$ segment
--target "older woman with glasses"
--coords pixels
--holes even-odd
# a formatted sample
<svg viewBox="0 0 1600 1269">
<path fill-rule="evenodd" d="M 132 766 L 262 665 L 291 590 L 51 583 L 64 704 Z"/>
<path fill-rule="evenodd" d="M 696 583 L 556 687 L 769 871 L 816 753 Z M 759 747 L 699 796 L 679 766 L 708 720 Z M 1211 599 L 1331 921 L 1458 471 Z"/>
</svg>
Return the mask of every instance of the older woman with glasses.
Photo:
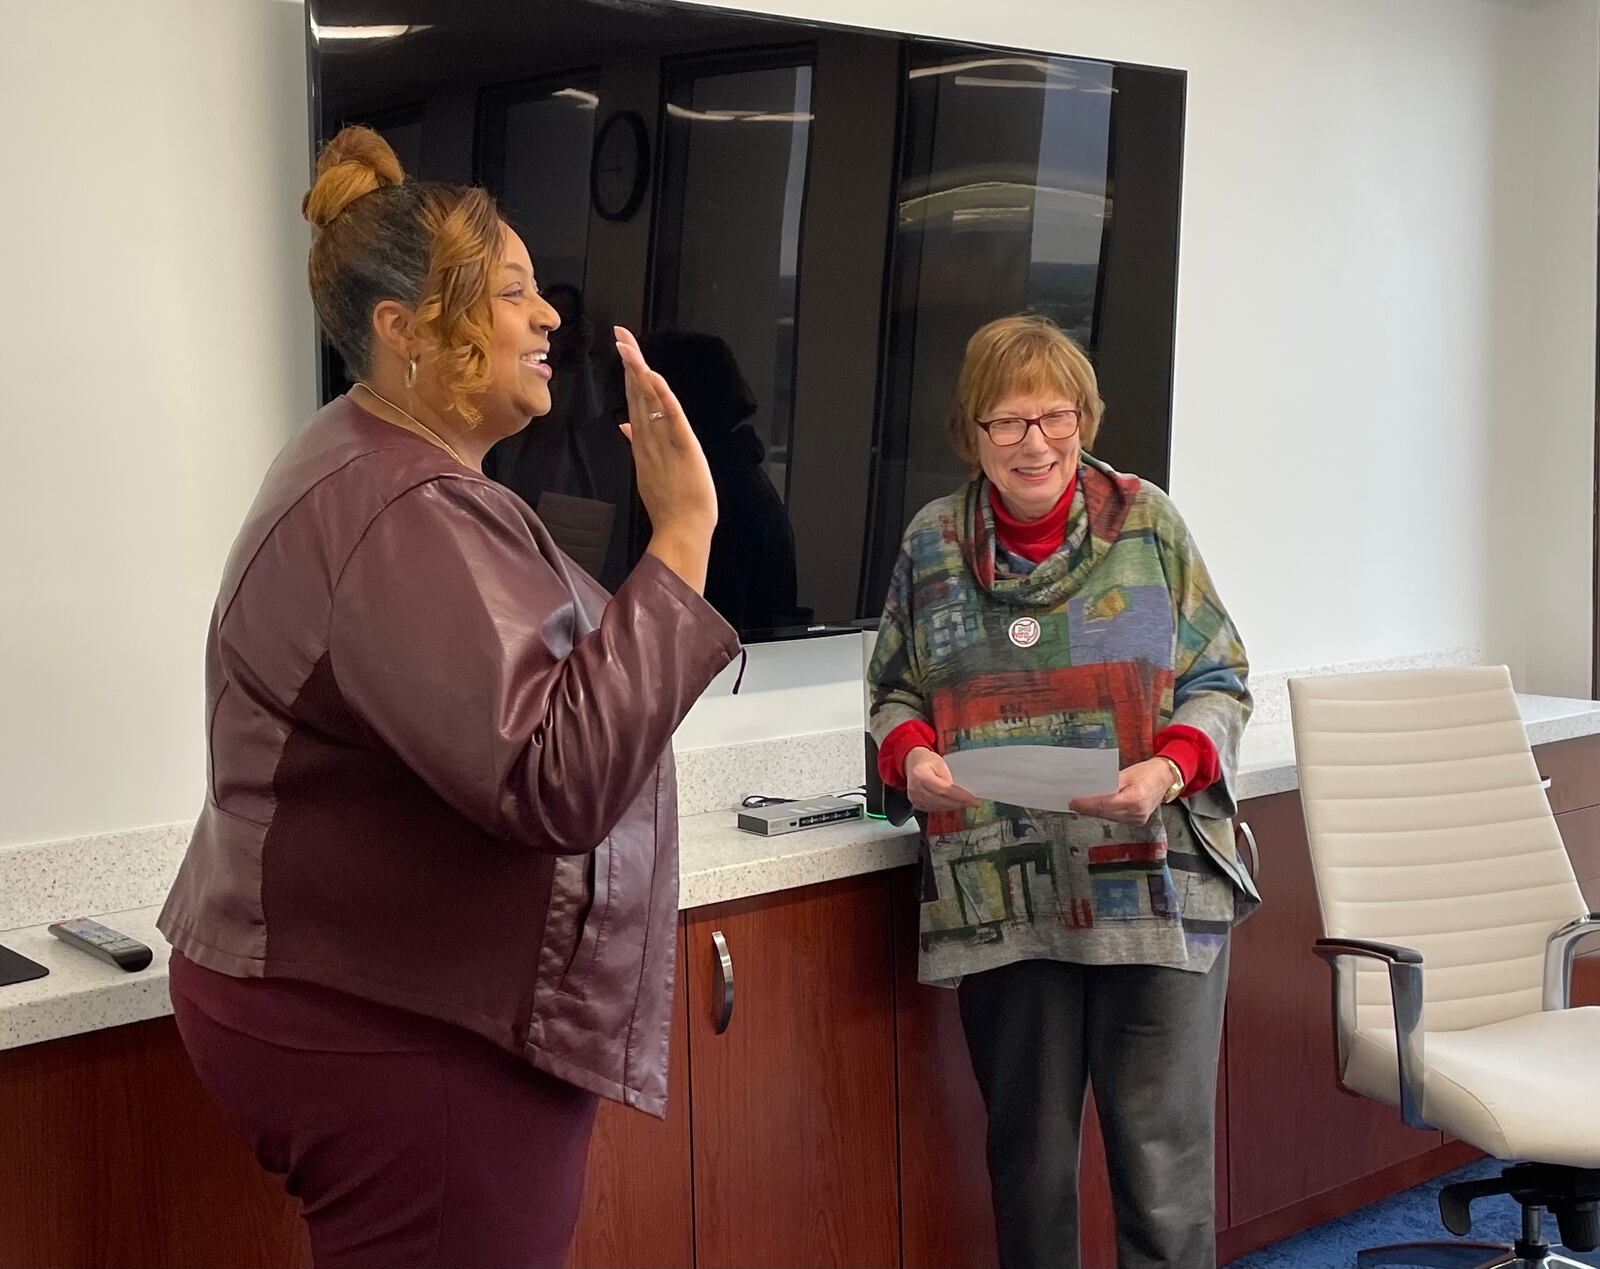
<svg viewBox="0 0 1600 1269">
<path fill-rule="evenodd" d="M 1162 492 L 1089 456 L 1103 412 L 1094 371 L 1081 350 L 1046 318 L 1020 315 L 990 323 L 971 337 L 959 379 L 950 439 L 975 474 L 961 490 L 922 509 L 907 530 L 886 603 L 870 673 L 880 773 L 923 813 L 931 866 L 925 870 L 919 974 L 923 982 L 956 985 L 967 1045 L 989 1115 L 987 1153 L 1003 1267 L 1078 1265 L 1077 1162 L 1085 1085 L 1094 1087 L 1113 1191 L 1120 1267 L 1214 1265 L 1214 1102 L 1231 927 L 1259 901 L 1235 851 L 1230 824 L 1238 743 L 1250 710 L 1245 652 L 1178 511 Z M 943 755 L 1012 744 L 1119 749 L 1119 787 L 1057 813 L 982 801 L 956 783 Z"/>
</svg>

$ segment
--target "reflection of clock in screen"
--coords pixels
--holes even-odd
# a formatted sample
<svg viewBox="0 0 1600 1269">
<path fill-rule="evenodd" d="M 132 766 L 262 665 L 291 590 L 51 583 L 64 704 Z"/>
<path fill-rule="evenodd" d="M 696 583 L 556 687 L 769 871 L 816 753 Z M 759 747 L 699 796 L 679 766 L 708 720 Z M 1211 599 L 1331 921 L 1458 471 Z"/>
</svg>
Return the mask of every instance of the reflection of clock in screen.
<svg viewBox="0 0 1600 1269">
<path fill-rule="evenodd" d="M 643 118 L 635 111 L 620 111 L 608 116 L 595 141 L 591 165 L 590 180 L 592 205 L 599 215 L 608 220 L 624 221 L 633 216 L 642 203 L 648 181 L 648 137 Z"/>
</svg>

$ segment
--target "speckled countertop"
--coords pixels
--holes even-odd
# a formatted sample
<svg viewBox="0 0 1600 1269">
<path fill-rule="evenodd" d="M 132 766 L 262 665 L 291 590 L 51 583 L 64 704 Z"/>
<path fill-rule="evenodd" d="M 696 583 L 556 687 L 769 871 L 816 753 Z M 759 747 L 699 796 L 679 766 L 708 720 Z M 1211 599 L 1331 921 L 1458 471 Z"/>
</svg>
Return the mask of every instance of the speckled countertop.
<svg viewBox="0 0 1600 1269">
<path fill-rule="evenodd" d="M 0 850 L 0 943 L 48 967 L 48 977 L 0 988 L 0 1050 L 169 1014 L 166 984 L 167 946 L 153 924 L 187 841 L 188 825 L 169 826 Z M 687 909 L 898 867 L 915 860 L 915 828 L 896 829 L 880 822 L 858 822 L 765 839 L 736 829 L 732 807 L 749 791 L 836 792 L 860 783 L 863 754 L 859 732 L 839 732 L 680 754 L 681 862 L 680 907 Z M 1241 751 L 1239 793 L 1241 800 L 1292 790 L 1297 786 L 1290 726 L 1270 712 L 1247 729 Z M 63 944 L 46 932 L 48 922 L 87 913 L 153 947 L 153 965 L 136 974 L 123 973 Z M 1521 695 L 1518 702 L 1534 745 L 1600 733 L 1600 702 Z"/>
</svg>

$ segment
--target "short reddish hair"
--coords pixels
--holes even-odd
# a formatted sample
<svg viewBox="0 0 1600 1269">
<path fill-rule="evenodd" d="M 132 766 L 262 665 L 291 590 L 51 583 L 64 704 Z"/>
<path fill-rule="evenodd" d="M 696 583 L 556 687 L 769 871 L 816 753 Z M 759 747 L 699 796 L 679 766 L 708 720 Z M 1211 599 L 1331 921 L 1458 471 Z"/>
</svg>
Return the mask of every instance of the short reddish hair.
<svg viewBox="0 0 1600 1269">
<path fill-rule="evenodd" d="M 1083 350 L 1050 319 L 1040 315 L 1020 314 L 991 321 L 976 332 L 967 343 L 949 423 L 950 440 L 956 455 L 974 471 L 979 467 L 977 420 L 998 402 L 1014 394 L 1058 391 L 1073 400 L 1081 414 L 1079 435 L 1084 449 L 1092 449 L 1104 409 L 1093 367 Z"/>
</svg>

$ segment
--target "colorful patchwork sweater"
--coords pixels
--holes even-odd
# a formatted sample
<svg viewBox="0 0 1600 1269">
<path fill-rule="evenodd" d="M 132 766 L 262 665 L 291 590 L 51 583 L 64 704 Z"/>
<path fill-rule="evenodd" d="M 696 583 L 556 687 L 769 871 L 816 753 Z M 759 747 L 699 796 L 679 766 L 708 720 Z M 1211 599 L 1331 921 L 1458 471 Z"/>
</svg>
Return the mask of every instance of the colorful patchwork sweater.
<svg viewBox="0 0 1600 1269">
<path fill-rule="evenodd" d="M 902 723 L 921 719 L 934 729 L 941 753 L 1013 743 L 1119 748 L 1124 767 L 1152 757 L 1155 733 L 1175 723 L 1201 730 L 1217 749 L 1222 778 L 1137 827 L 986 802 L 971 810 L 927 816 L 932 888 L 922 907 L 920 978 L 939 983 L 1022 959 L 1053 959 L 1089 964 L 1154 964 L 1203 971 L 1214 961 L 1232 923 L 1259 902 L 1251 878 L 1236 856 L 1231 826 L 1238 745 L 1251 706 L 1244 649 L 1177 510 L 1161 491 L 1084 455 L 1062 548 L 1035 566 L 998 548 L 985 478 L 921 510 L 907 530 L 891 583 L 870 673 L 873 731 L 880 744 Z"/>
</svg>

